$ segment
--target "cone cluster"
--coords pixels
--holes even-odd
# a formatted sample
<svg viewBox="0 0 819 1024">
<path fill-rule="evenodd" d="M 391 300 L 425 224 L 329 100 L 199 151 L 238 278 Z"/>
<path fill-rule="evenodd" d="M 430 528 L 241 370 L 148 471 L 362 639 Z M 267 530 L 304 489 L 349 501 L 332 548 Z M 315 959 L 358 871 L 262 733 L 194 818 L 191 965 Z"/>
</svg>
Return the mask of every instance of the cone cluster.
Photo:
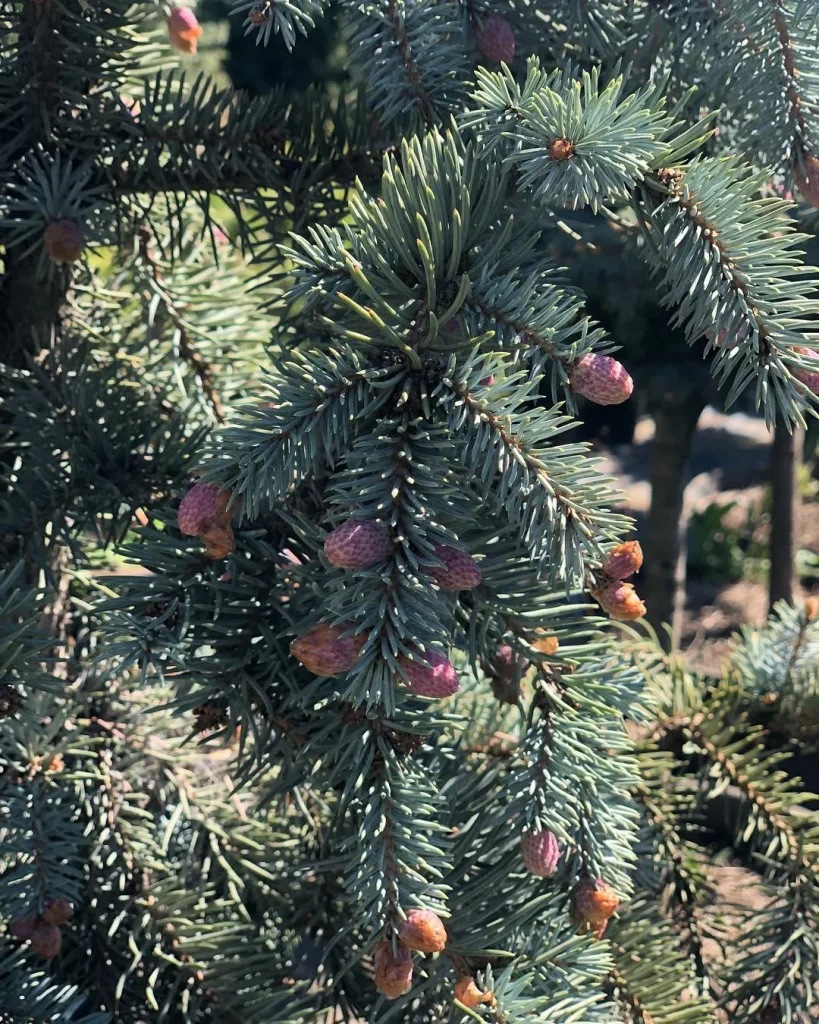
<svg viewBox="0 0 819 1024">
<path fill-rule="evenodd" d="M 321 622 L 292 642 L 290 649 L 293 656 L 317 676 L 333 676 L 353 669 L 357 664 L 367 636 L 355 633 L 353 624 L 335 625 Z M 356 571 L 372 568 L 382 562 L 393 548 L 389 528 L 375 519 L 347 520 L 331 531 L 324 540 L 324 553 L 330 563 L 339 568 Z M 440 698 L 452 695 L 459 690 L 458 674 L 454 666 L 442 652 L 417 648 L 408 655 L 399 656 L 397 664 L 399 676 L 412 692 L 422 696 Z M 464 550 L 439 544 L 433 548 L 432 556 L 436 564 L 423 567 L 441 590 L 453 592 L 474 588 L 481 583 L 482 573 L 475 559 Z"/>
<path fill-rule="evenodd" d="M 11 923 L 10 933 L 17 938 L 28 942 L 33 952 L 43 959 L 50 960 L 57 956 L 60 951 L 62 943 L 61 927 L 70 920 L 72 913 L 71 904 L 62 897 L 50 901 L 40 915 L 28 916 Z"/>
<path fill-rule="evenodd" d="M 623 581 L 639 570 L 644 560 L 640 544 L 635 540 L 618 545 L 610 551 L 603 563 L 594 584 L 589 588 L 591 595 L 611 618 L 618 621 L 630 621 L 642 618 L 647 608 L 637 594 L 632 584 Z"/>
<path fill-rule="evenodd" d="M 428 954 L 440 952 L 445 948 L 447 939 L 446 930 L 442 921 L 433 911 L 414 909 L 408 912 L 398 929 L 396 948 L 391 941 L 382 941 L 375 947 L 374 960 L 374 980 L 377 990 L 390 999 L 395 999 L 410 990 L 413 972 L 412 951 Z"/>
<path fill-rule="evenodd" d="M 181 502 L 177 518 L 179 529 L 183 535 L 201 538 L 205 545 L 205 553 L 207 557 L 215 560 L 223 558 L 230 554 L 235 548 L 235 536 L 231 525 L 232 513 L 228 508 L 232 491 L 220 489 L 217 485 L 204 482 L 199 482 L 190 489 Z"/>
</svg>

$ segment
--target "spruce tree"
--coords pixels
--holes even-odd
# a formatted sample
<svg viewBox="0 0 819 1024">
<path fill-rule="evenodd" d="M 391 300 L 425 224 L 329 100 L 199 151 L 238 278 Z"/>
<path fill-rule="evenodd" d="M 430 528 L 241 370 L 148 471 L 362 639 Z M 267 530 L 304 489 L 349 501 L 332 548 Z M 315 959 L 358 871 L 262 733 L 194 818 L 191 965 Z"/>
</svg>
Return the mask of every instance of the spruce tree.
<svg viewBox="0 0 819 1024">
<path fill-rule="evenodd" d="M 598 404 L 627 401 L 633 382 L 549 245 L 555 231 L 585 246 L 580 213 L 614 225 L 630 239 L 623 258 L 646 260 L 688 341 L 700 343 L 728 402 L 749 391 L 769 422 L 792 428 L 817 410 L 814 272 L 803 264 L 789 203 L 765 192 L 772 175 L 819 206 L 819 155 L 812 152 L 819 51 L 813 4 L 602 3 L 590 6 L 377 1 L 333 6 L 346 35 L 355 92 L 243 98 L 171 66 L 195 50 L 201 30 L 190 9 L 67 0 L 22 0 L 4 8 L 0 81 L 2 549 L 0 644 L 0 1016 L 18 1022 L 530 1021 L 663 1022 L 806 1020 L 817 983 L 817 819 L 799 785 L 777 768 L 789 744 L 809 741 L 818 687 L 816 607 L 781 607 L 765 629 L 740 636 L 719 680 L 697 678 L 632 627 L 645 608 L 631 581 L 643 557 L 585 445 L 563 442 L 581 395 Z M 709 809 L 723 805 L 719 841 L 750 866 L 769 897 L 763 912 L 745 912 L 721 967 L 707 956 L 710 847 L 701 834 Z M 236 4 L 247 33 L 296 48 L 324 6 L 314 0 Z M 99 567 L 123 556 L 139 569 L 111 579 Z"/>
</svg>

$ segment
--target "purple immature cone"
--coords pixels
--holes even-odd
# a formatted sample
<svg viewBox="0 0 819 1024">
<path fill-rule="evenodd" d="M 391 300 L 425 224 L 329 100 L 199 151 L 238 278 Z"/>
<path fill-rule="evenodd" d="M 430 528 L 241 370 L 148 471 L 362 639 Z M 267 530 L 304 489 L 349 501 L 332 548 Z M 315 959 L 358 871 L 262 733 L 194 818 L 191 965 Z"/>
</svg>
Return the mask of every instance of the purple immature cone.
<svg viewBox="0 0 819 1024">
<path fill-rule="evenodd" d="M 482 579 L 482 573 L 474 559 L 464 551 L 443 545 L 436 545 L 434 552 L 435 557 L 444 563 L 443 567 L 432 566 L 427 569 L 442 591 L 456 591 L 472 589 L 480 584 Z"/>
<path fill-rule="evenodd" d="M 348 569 L 365 569 L 383 561 L 389 550 L 390 539 L 389 532 L 386 526 L 374 520 L 348 520 L 329 534 L 324 543 L 324 550 L 329 562 L 338 567 Z"/>
<path fill-rule="evenodd" d="M 557 869 L 557 864 L 560 857 L 560 851 L 557 840 L 553 833 L 547 830 L 536 832 L 526 832 L 521 838 L 521 850 L 523 861 L 527 871 L 536 876 L 545 878 L 553 876 Z"/>
<path fill-rule="evenodd" d="M 429 664 L 427 665 L 404 656 L 398 659 L 399 666 L 405 674 L 409 688 L 415 693 L 422 696 L 440 698 L 451 696 L 459 690 L 459 681 L 456 669 L 446 657 L 433 651 L 427 651 L 423 656 Z"/>
<path fill-rule="evenodd" d="M 512 705 L 517 704 L 519 697 L 519 688 L 517 684 L 529 667 L 529 663 L 508 645 L 502 645 L 496 652 L 492 662 L 485 667 L 490 678 L 490 684 L 494 695 L 499 701 Z"/>
<path fill-rule="evenodd" d="M 217 485 L 205 482 L 197 482 L 183 498 L 178 509 L 178 525 L 181 533 L 187 536 L 202 537 L 215 530 L 225 529 L 231 523 L 232 513 L 226 509 L 232 495 L 231 491 L 222 489 Z"/>
<path fill-rule="evenodd" d="M 633 381 L 623 365 L 611 357 L 590 353 L 575 363 L 571 370 L 570 381 L 572 389 L 578 394 L 597 404 L 604 405 L 620 404 L 631 396 L 633 389 Z"/>
<path fill-rule="evenodd" d="M 815 371 L 802 369 L 794 369 L 792 373 L 794 377 L 806 386 L 809 390 L 815 394 L 819 394 L 819 370 Z M 804 354 L 819 360 L 819 350 L 803 348 L 798 350 L 799 354 Z"/>
<path fill-rule="evenodd" d="M 478 49 L 483 56 L 492 61 L 511 63 L 514 58 L 516 47 L 516 39 L 514 30 L 506 20 L 498 15 L 491 15 L 485 19 L 475 33 L 475 39 Z"/>
</svg>

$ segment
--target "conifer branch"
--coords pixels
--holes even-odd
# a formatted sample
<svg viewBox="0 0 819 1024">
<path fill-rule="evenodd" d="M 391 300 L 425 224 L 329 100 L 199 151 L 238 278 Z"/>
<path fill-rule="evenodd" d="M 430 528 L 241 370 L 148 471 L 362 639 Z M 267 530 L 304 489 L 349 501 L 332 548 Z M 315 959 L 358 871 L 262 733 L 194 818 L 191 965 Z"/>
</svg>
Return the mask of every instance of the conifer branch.
<svg viewBox="0 0 819 1024">
<path fill-rule="evenodd" d="M 537 436 L 529 430 L 532 424 L 523 412 L 523 397 L 532 387 L 515 382 L 516 390 L 496 409 L 491 397 L 479 394 L 468 375 L 462 373 L 444 379 L 441 388 L 454 434 L 469 439 L 464 461 L 468 464 L 480 461 L 479 481 L 483 496 L 524 535 L 532 555 L 544 565 L 548 558 L 553 579 L 562 574 L 568 583 L 584 577 L 584 558 L 593 556 L 599 541 L 627 527 L 625 518 L 598 512 L 597 499 L 604 493 L 606 480 L 587 477 L 581 482 L 574 479 L 567 460 L 572 452 L 584 450 L 573 446 L 547 447 L 547 438 L 565 429 L 568 421 L 557 414 L 540 423 Z M 492 469 L 484 464 L 489 452 L 494 454 Z M 534 518 L 536 509 L 542 518 L 537 524 Z"/>
<path fill-rule="evenodd" d="M 547 338 L 533 330 L 525 322 L 507 317 L 502 310 L 491 306 L 477 298 L 468 298 L 466 306 L 479 310 L 482 315 L 497 323 L 509 327 L 528 343 L 544 351 L 551 359 L 564 365 L 568 365 L 568 361 Z"/>
<path fill-rule="evenodd" d="M 407 78 L 415 93 L 419 108 L 427 125 L 431 127 L 437 124 L 438 120 L 428 94 L 423 84 L 417 64 L 411 52 L 407 31 L 395 0 L 386 0 L 385 7 L 385 13 L 391 28 L 392 33 L 399 50 Z"/>
<path fill-rule="evenodd" d="M 212 408 L 218 423 L 225 423 L 224 409 L 215 384 L 215 368 L 204 361 L 195 348 L 189 329 L 183 316 L 177 309 L 164 284 L 162 274 L 152 251 L 152 240 L 151 233 L 147 226 L 143 225 L 137 231 L 139 254 L 147 269 L 149 279 L 157 296 L 162 300 L 165 310 L 178 331 L 180 355 L 192 368 L 202 387 L 204 393 Z"/>
<path fill-rule="evenodd" d="M 654 1024 L 654 1020 L 644 1005 L 638 993 L 631 989 L 627 980 L 615 967 L 608 974 L 605 987 L 611 997 L 620 1003 L 628 1015 L 628 1019 L 635 1024 Z M 631 954 L 631 950 L 619 947 L 617 952 L 627 957 Z"/>
<path fill-rule="evenodd" d="M 666 304 L 678 306 L 673 321 L 684 325 L 690 342 L 708 333 L 715 375 L 722 381 L 735 375 L 726 402 L 733 403 L 749 383 L 755 382 L 757 403 L 771 424 L 779 412 L 790 424 L 803 421 L 803 408 L 810 409 L 817 399 L 795 381 L 790 368 L 798 357 L 794 351 L 813 337 L 811 310 L 817 304 L 813 298 L 805 298 L 803 279 L 809 269 L 800 265 L 794 246 L 800 240 L 783 214 L 788 205 L 779 199 L 753 199 L 763 179 L 730 157 L 719 161 L 703 159 L 691 163 L 684 172 L 672 168 L 659 172 L 653 189 L 651 178 L 635 193 L 634 206 L 642 230 L 659 260 L 653 271 L 660 276 Z M 763 241 L 766 254 L 762 259 L 757 255 Z M 728 189 L 733 189 L 731 200 L 725 197 Z"/>
<path fill-rule="evenodd" d="M 770 0 L 773 9 L 774 21 L 781 54 L 786 90 L 786 95 L 789 107 L 788 116 L 794 127 L 794 133 L 798 139 L 804 139 L 806 135 L 806 127 L 799 84 L 799 73 L 795 64 L 795 54 L 791 39 L 786 14 L 781 0 Z"/>
<path fill-rule="evenodd" d="M 696 854 L 690 847 L 686 854 L 686 845 L 678 829 L 689 824 L 688 805 L 685 801 L 677 810 L 673 804 L 666 810 L 660 803 L 665 790 L 672 783 L 668 772 L 658 776 L 650 762 L 651 754 L 645 754 L 640 758 L 641 782 L 633 791 L 634 798 L 643 806 L 651 834 L 651 842 L 658 844 L 660 862 L 659 866 L 660 882 L 668 894 L 665 910 L 693 961 L 698 978 L 707 979 L 709 991 L 714 991 L 715 983 L 712 972 L 707 965 L 703 950 L 706 937 L 700 917 L 700 909 L 705 898 L 710 897 L 710 887 L 689 870 L 689 861 Z M 667 796 L 674 799 L 673 793 Z"/>
<path fill-rule="evenodd" d="M 606 991 L 625 1009 L 628 1019 L 639 1024 L 670 1024 L 676 1020 L 690 1024 L 713 1024 L 716 1018 L 715 1007 L 709 998 L 691 996 L 692 978 L 690 966 L 685 960 L 669 960 L 667 953 L 673 935 L 667 922 L 642 898 L 629 905 L 607 931 L 615 963 L 605 982 Z"/>
<path fill-rule="evenodd" d="M 737 787 L 753 810 L 753 814 L 768 829 L 778 834 L 781 853 L 796 869 L 815 877 L 819 871 L 819 864 L 802 850 L 802 844 L 792 824 L 779 810 L 782 806 L 782 794 L 769 786 L 758 786 L 755 782 L 730 755 L 725 753 L 711 738 L 703 728 L 707 718 L 701 713 L 694 716 L 683 728 L 683 735 L 703 751 L 711 765 L 733 785 Z M 756 756 L 750 763 L 754 763 L 764 749 L 761 743 L 753 743 L 759 734 L 750 732 L 743 745 L 751 748 Z M 743 753 L 743 760 L 748 760 L 750 752 L 747 748 Z"/>
</svg>

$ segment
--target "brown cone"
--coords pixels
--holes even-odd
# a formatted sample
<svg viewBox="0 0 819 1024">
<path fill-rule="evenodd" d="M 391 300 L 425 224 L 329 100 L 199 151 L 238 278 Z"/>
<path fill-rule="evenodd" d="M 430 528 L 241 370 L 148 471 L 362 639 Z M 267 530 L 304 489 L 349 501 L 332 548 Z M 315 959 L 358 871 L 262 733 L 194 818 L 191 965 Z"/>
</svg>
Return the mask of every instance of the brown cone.
<svg viewBox="0 0 819 1024">
<path fill-rule="evenodd" d="M 203 535 L 202 539 L 205 545 L 205 555 L 212 560 L 218 560 L 226 557 L 235 550 L 235 536 L 231 525 L 214 527 Z"/>
<path fill-rule="evenodd" d="M 576 922 L 584 929 L 593 931 L 598 940 L 602 935 L 608 921 L 619 905 L 619 898 L 611 886 L 601 878 L 594 879 L 589 876 L 584 876 L 578 881 L 572 892 L 573 911 Z"/>
<path fill-rule="evenodd" d="M 394 953 L 390 942 L 386 941 L 378 944 L 375 948 L 374 961 L 375 959 L 374 982 L 378 991 L 390 999 L 395 999 L 407 992 L 411 986 L 413 969 L 411 952 L 399 945 L 398 950 Z"/>
<path fill-rule="evenodd" d="M 494 1003 L 494 995 L 490 992 L 481 992 L 478 988 L 472 976 L 462 976 L 457 980 L 454 990 L 454 998 L 470 1009 L 474 1009 L 480 1005 L 486 1003 Z"/>
<path fill-rule="evenodd" d="M 47 905 L 42 914 L 42 920 L 48 924 L 57 925 L 61 925 L 67 923 L 70 919 L 72 915 L 72 907 L 68 900 L 61 898 L 57 898 L 50 901 Z"/>
<path fill-rule="evenodd" d="M 408 949 L 426 953 L 433 953 L 442 951 L 445 947 L 447 938 L 445 927 L 438 915 L 428 910 L 415 909 L 408 912 L 406 920 L 402 922 L 398 930 L 399 941 Z"/>
<path fill-rule="evenodd" d="M 348 671 L 355 667 L 366 639 L 366 634 L 350 635 L 342 635 L 347 632 L 347 625 L 334 625 L 321 622 L 305 634 L 295 639 L 290 646 L 290 652 L 301 664 L 315 675 L 329 677 Z"/>
<path fill-rule="evenodd" d="M 76 262 L 82 255 L 84 244 L 84 237 L 82 227 L 76 221 L 68 219 L 62 219 L 50 223 L 46 226 L 43 237 L 43 247 L 47 255 L 53 262 L 62 264 Z"/>
<path fill-rule="evenodd" d="M 608 552 L 602 566 L 602 572 L 611 580 L 624 580 L 640 570 L 643 562 L 643 554 L 640 543 L 636 541 L 629 541 L 618 545 Z"/>
<path fill-rule="evenodd" d="M 13 936 L 22 940 L 30 940 L 33 934 L 36 924 L 36 918 L 29 916 L 12 922 L 10 925 L 10 931 Z"/>
<path fill-rule="evenodd" d="M 60 928 L 56 925 L 43 921 L 36 925 L 31 936 L 30 942 L 33 952 L 44 959 L 53 959 L 61 950 L 62 938 Z"/>
</svg>

